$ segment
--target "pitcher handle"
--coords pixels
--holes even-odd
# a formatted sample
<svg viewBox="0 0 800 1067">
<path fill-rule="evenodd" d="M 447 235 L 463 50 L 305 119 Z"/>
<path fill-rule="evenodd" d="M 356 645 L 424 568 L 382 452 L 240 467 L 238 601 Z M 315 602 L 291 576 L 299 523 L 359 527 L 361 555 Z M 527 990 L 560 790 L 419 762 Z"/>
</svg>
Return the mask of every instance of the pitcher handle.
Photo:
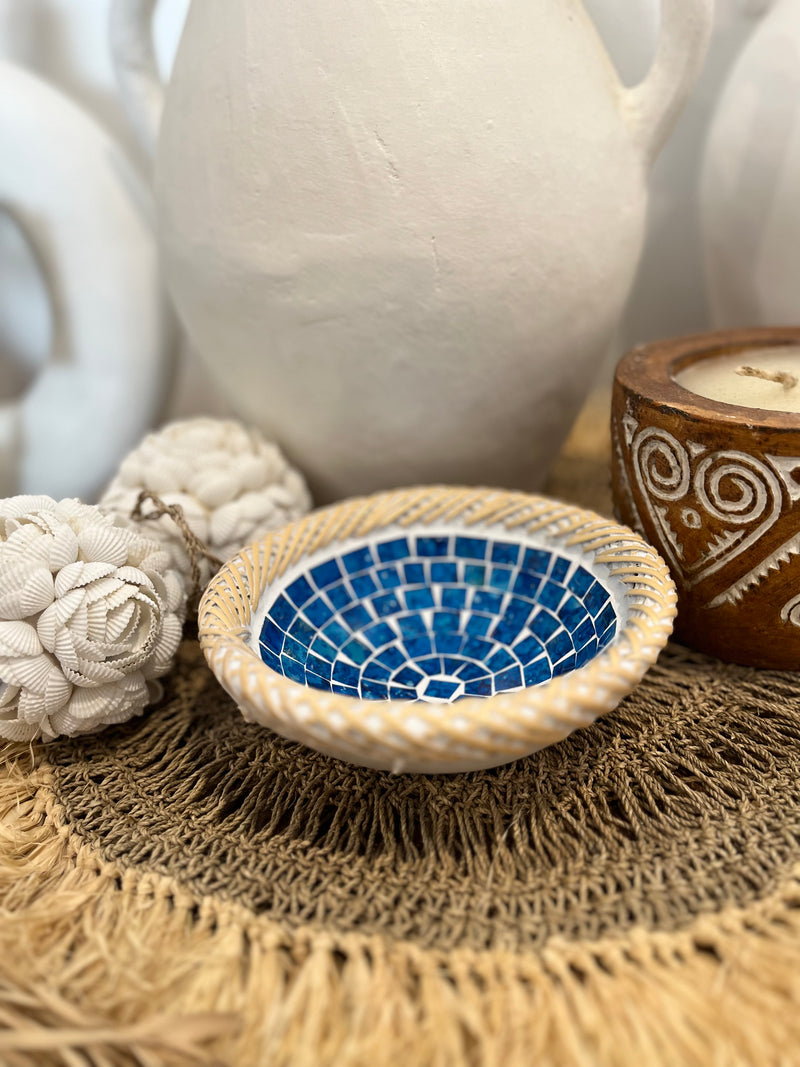
<svg viewBox="0 0 800 1067">
<path fill-rule="evenodd" d="M 151 160 L 155 156 L 166 93 L 166 89 L 158 70 L 152 24 L 158 0 L 112 0 L 110 16 L 110 37 L 112 58 L 123 104 L 138 140 Z"/>
<path fill-rule="evenodd" d="M 648 169 L 656 159 L 701 71 L 710 39 L 713 22 L 714 0 L 662 0 L 662 26 L 655 58 L 649 72 L 640 84 L 630 89 L 622 89 L 622 110 Z"/>
</svg>

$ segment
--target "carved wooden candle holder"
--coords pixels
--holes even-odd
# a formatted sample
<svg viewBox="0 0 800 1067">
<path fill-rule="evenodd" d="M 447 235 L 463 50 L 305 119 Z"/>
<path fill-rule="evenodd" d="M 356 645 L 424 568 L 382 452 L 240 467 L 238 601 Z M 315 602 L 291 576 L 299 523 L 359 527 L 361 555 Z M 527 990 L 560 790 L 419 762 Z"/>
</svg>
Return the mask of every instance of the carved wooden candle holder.
<svg viewBox="0 0 800 1067">
<path fill-rule="evenodd" d="M 657 547 L 669 564 L 680 595 L 676 637 L 692 647 L 733 662 L 762 667 L 800 669 L 800 329 L 781 328 L 714 333 L 661 342 L 636 349 L 623 358 L 616 371 L 612 413 L 614 498 L 618 517 Z M 722 400 L 699 395 L 698 389 Z"/>
</svg>

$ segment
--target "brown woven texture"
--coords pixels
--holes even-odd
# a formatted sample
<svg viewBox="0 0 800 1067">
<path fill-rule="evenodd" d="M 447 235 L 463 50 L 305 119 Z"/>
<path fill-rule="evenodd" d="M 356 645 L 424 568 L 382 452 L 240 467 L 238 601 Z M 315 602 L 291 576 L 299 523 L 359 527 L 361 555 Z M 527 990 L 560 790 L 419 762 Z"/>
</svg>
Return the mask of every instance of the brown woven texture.
<svg viewBox="0 0 800 1067">
<path fill-rule="evenodd" d="M 393 776 L 335 762 L 245 722 L 205 667 L 195 643 L 187 639 L 161 704 L 143 720 L 30 756 L 15 749 L 7 768 L 0 931 L 0 1062 L 4 1064 L 371 1064 L 513 1065 L 800 1064 L 800 686 L 797 675 L 731 667 L 673 645 L 619 710 L 551 749 L 497 770 L 449 777 Z M 555 472 L 552 490 L 567 499 L 609 511 L 605 432 L 596 410 L 574 438 Z"/>
</svg>

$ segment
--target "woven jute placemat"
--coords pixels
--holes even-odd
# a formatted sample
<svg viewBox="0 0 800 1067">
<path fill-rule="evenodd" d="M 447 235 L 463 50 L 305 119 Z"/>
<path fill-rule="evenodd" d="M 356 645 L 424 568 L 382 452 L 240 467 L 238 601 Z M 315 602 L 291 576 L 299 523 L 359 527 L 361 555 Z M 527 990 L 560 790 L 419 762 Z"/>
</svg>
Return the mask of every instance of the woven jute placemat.
<svg viewBox="0 0 800 1067">
<path fill-rule="evenodd" d="M 187 639 L 162 703 L 144 718 L 95 737 L 31 751 L 8 748 L 0 785 L 0 1062 L 4 1065 L 224 1065 L 471 1067 L 620 1067 L 800 1064 L 800 675 L 731 667 L 673 645 L 620 709 L 559 745 L 499 770 L 451 777 L 394 777 L 329 760 L 244 722 L 203 664 L 195 641 Z M 553 492 L 604 511 L 609 510 L 604 402 L 582 423 L 555 472 Z"/>
</svg>

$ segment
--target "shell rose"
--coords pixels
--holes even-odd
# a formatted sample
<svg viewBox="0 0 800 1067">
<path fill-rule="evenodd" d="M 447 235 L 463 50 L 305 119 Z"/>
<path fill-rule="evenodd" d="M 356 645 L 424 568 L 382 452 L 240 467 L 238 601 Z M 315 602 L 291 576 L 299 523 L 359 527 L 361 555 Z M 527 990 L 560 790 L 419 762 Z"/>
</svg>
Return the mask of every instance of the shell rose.
<svg viewBox="0 0 800 1067">
<path fill-rule="evenodd" d="M 47 497 L 20 496 L 0 501 L 0 736 L 16 741 L 89 733 L 140 714 L 158 693 L 157 679 L 168 672 L 182 636 L 186 597 L 183 579 L 172 567 L 169 555 L 160 544 L 122 526 L 98 509 L 70 499 L 57 502 Z"/>
</svg>

